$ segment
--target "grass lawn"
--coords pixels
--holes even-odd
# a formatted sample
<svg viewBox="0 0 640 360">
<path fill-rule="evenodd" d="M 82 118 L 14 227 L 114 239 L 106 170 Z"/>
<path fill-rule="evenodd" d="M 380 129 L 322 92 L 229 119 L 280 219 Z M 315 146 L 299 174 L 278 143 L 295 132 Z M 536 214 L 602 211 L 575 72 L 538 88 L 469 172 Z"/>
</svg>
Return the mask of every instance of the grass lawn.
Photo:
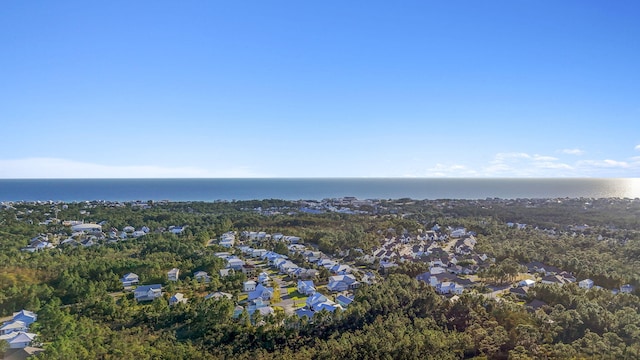
<svg viewBox="0 0 640 360">
<path fill-rule="evenodd" d="M 305 302 L 308 297 L 308 296 L 301 294 L 297 291 L 297 288 L 293 287 L 287 289 L 288 294 L 291 299 L 297 302 Z"/>
</svg>

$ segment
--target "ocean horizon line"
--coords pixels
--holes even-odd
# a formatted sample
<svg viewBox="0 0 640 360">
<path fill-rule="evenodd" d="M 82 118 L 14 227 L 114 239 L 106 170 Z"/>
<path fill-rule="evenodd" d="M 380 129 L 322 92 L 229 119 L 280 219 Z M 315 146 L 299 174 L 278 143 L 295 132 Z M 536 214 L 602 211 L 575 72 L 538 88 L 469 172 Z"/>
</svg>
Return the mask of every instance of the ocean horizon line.
<svg viewBox="0 0 640 360">
<path fill-rule="evenodd" d="M 69 179 L 0 179 L 0 201 L 88 201 L 95 200 L 118 201 L 149 200 L 193 201 L 281 199 L 286 200 L 319 200 L 327 198 L 355 197 L 361 199 L 475 199 L 498 198 L 504 199 L 543 198 L 640 198 L 640 179 L 618 178 L 175 178 L 131 178 L 83 179 L 73 178 Z"/>
</svg>

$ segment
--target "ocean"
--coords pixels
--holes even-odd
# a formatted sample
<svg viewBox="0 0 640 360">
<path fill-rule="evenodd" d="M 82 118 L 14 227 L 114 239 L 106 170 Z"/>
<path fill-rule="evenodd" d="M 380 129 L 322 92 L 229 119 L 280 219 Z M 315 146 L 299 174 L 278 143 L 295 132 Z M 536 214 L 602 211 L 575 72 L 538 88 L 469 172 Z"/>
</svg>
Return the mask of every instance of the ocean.
<svg viewBox="0 0 640 360">
<path fill-rule="evenodd" d="M 360 199 L 393 199 L 404 198 L 421 199 L 552 198 L 640 198 L 640 179 L 499 179 L 391 178 L 343 178 L 279 179 L 0 179 L 0 201 L 58 201 L 73 202 L 99 200 L 112 201 L 159 200 L 180 201 L 199 201 L 271 199 L 298 200 L 317 200 L 350 196 Z"/>
</svg>

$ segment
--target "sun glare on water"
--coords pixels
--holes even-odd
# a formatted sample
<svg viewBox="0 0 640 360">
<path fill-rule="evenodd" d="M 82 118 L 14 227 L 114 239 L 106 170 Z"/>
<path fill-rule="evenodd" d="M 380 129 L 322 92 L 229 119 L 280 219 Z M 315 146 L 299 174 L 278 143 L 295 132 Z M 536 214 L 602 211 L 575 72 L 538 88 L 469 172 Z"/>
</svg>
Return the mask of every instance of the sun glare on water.
<svg viewBox="0 0 640 360">
<path fill-rule="evenodd" d="M 622 185 L 624 188 L 624 197 L 631 198 L 640 198 L 640 178 L 633 178 L 629 179 L 625 179 L 621 180 L 623 182 Z"/>
</svg>

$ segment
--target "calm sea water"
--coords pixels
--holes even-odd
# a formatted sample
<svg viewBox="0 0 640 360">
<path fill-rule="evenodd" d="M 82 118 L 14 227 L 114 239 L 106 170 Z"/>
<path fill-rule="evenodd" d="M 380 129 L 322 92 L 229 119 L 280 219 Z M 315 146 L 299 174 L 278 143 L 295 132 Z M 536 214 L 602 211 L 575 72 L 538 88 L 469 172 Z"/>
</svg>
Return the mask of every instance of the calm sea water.
<svg viewBox="0 0 640 360">
<path fill-rule="evenodd" d="M 541 198 L 578 197 L 601 198 L 607 197 L 628 198 L 640 198 L 640 179 L 396 179 L 359 179 L 56 179 L 0 180 L 0 201 L 43 201 L 50 200 L 67 202 L 93 200 L 127 201 L 138 200 L 201 201 L 267 199 L 306 200 L 352 196 L 362 199 L 395 199 L 399 198 L 430 199 Z"/>
</svg>

